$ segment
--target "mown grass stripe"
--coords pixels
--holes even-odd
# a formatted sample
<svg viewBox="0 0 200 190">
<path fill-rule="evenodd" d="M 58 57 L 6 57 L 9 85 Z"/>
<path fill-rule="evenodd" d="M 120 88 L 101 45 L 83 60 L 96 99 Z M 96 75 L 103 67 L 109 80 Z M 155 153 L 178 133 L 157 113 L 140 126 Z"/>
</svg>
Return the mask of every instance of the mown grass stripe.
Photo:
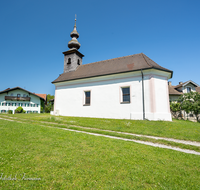
<svg viewBox="0 0 200 190">
<path fill-rule="evenodd" d="M 130 139 L 119 137 L 112 136 L 108 135 L 106 135 L 95 133 L 88 132 L 75 130 L 71 129 L 62 128 L 58 128 L 60 129 L 81 133 L 97 136 L 100 136 L 114 139 L 128 141 L 134 142 L 147 145 L 155 147 L 164 148 L 178 151 L 191 154 L 200 155 L 200 152 L 198 152 L 191 150 L 178 148 L 165 145 L 156 143 L 149 142 L 137 140 Z M 51 127 L 53 126 L 49 126 L 47 127 Z"/>
<path fill-rule="evenodd" d="M 149 138 L 157 140 L 162 140 L 178 143 L 188 145 L 200 147 L 200 142 L 184 140 L 181 140 L 172 138 L 160 137 L 145 135 L 140 134 L 136 134 L 124 132 L 108 130 L 100 129 L 96 128 L 86 127 L 74 125 L 63 124 L 51 122 L 41 121 L 36 121 L 41 123 L 41 122 L 49 124 L 61 125 L 66 126 L 70 126 L 84 129 L 88 129 L 102 131 L 116 133 L 121 134 L 134 136 L 138 137 L 142 137 Z M 22 120 L 30 121 L 35 122 L 35 120 L 31 120 L 19 118 Z M 6 116 L 6 117 L 14 119 L 20 119 L 15 117 L 10 117 Z"/>
<path fill-rule="evenodd" d="M 119 137 L 107 135 L 97 133 L 82 131 L 71 129 L 62 128 L 56 127 L 57 128 L 60 129 L 81 133 L 97 136 L 99 136 L 115 139 L 120 140 L 129 141 L 142 144 L 151 146 L 156 147 L 168 149 L 175 150 L 177 151 L 186 153 L 191 154 L 200 155 L 200 152 L 197 152 L 193 150 L 183 149 L 177 147 L 173 147 L 166 145 L 156 143 L 145 141 L 130 139 Z M 0 119 L 1 119 L 9 121 L 15 121 L 15 122 L 17 121 L 9 119 L 1 118 Z M 17 122 L 23 123 L 25 122 L 18 121 Z M 46 125 L 39 125 L 42 126 L 46 127 Z M 56 128 L 54 127 L 50 126 L 47 127 Z"/>
</svg>

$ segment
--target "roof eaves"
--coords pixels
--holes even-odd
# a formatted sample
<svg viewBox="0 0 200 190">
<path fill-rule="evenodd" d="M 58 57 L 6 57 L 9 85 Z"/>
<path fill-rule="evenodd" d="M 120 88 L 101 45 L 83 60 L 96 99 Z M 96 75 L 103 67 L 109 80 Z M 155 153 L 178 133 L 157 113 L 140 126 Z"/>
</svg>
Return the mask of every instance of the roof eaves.
<svg viewBox="0 0 200 190">
<path fill-rule="evenodd" d="M 57 79 L 51 82 L 52 84 L 62 82 L 76 80 L 84 79 L 88 78 L 97 77 L 108 75 L 119 74 L 131 72 L 134 72 L 144 70 L 154 69 L 159 70 L 166 72 L 170 72 L 170 71 L 167 71 L 163 69 L 159 68 L 149 67 L 151 68 L 145 68 L 141 69 L 133 70 L 126 71 L 113 73 L 105 74 L 97 75 L 93 76 L 83 77 L 72 79 L 63 80 L 59 81 L 56 81 Z M 172 76 L 173 72 L 173 71 L 171 71 L 171 74 Z"/>
<path fill-rule="evenodd" d="M 182 86 L 186 86 L 187 84 L 192 83 L 197 87 L 198 87 L 200 86 L 191 80 L 188 81 L 186 81 L 186 82 L 182 84 Z"/>
<path fill-rule="evenodd" d="M 2 91 L 0 91 L 0 94 L 14 90 L 19 89 L 23 90 L 38 97 L 41 99 L 44 99 L 34 93 L 31 92 L 22 88 L 17 86 L 17 87 L 12 88 Z"/>
</svg>

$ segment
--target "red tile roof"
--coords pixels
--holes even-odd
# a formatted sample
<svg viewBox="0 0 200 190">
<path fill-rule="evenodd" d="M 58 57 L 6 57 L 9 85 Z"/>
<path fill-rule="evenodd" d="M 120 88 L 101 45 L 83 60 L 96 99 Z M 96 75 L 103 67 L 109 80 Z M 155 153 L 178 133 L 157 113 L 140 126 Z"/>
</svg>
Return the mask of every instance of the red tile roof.
<svg viewBox="0 0 200 190">
<path fill-rule="evenodd" d="M 42 98 L 46 101 L 46 99 L 47 95 L 45 94 L 35 94 L 38 96 Z"/>
</svg>

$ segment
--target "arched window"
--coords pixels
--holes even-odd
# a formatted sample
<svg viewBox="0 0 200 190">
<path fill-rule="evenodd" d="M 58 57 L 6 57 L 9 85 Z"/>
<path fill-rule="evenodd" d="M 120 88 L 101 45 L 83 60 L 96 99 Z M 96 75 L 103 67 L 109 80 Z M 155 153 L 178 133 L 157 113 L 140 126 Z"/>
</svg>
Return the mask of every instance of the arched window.
<svg viewBox="0 0 200 190">
<path fill-rule="evenodd" d="M 77 63 L 79 66 L 80 64 L 80 60 L 78 58 Z"/>
<path fill-rule="evenodd" d="M 66 64 L 71 64 L 71 58 L 68 58 L 68 63 Z"/>
</svg>

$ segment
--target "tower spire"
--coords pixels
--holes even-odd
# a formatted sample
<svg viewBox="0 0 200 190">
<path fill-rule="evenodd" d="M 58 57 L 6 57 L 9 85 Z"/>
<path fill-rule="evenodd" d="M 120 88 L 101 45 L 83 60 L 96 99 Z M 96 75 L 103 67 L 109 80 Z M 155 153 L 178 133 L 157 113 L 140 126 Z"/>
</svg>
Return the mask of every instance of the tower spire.
<svg viewBox="0 0 200 190">
<path fill-rule="evenodd" d="M 80 47 L 81 46 L 77 39 L 79 37 L 79 33 L 77 32 L 76 25 L 76 13 L 75 16 L 75 21 L 74 28 L 70 35 L 72 37 L 71 41 L 68 42 L 68 47 L 71 49 L 77 49 L 77 51 Z"/>
</svg>

